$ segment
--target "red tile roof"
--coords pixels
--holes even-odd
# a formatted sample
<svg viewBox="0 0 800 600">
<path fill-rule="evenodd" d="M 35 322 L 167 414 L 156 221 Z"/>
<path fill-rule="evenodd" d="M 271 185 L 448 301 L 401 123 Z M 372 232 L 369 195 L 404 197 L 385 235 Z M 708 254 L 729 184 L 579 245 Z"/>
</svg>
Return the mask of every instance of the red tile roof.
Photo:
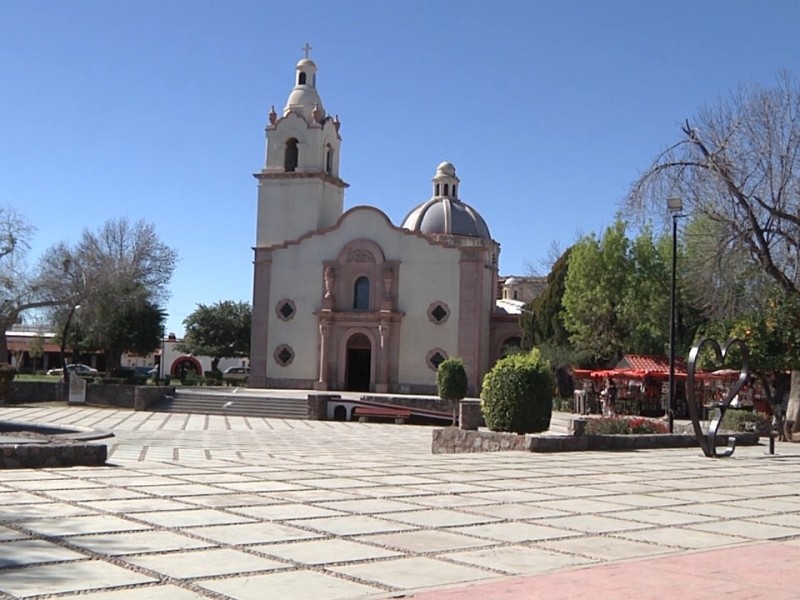
<svg viewBox="0 0 800 600">
<path fill-rule="evenodd" d="M 620 370 L 630 370 L 650 372 L 658 372 L 669 373 L 669 358 L 665 356 L 626 355 L 625 355 L 620 362 L 616 365 L 615 369 Z M 686 362 L 681 358 L 676 357 L 675 362 L 675 369 L 682 372 L 686 371 Z"/>
</svg>

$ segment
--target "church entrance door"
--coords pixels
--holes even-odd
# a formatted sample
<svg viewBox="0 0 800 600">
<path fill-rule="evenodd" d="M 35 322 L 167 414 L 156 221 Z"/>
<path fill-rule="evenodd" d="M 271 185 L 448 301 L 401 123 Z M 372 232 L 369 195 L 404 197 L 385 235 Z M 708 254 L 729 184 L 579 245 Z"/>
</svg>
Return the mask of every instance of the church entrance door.
<svg viewBox="0 0 800 600">
<path fill-rule="evenodd" d="M 364 335 L 359 333 L 352 336 L 348 341 L 347 345 L 346 368 L 346 379 L 345 384 L 348 391 L 370 391 L 371 363 L 371 344 L 369 339 Z"/>
</svg>

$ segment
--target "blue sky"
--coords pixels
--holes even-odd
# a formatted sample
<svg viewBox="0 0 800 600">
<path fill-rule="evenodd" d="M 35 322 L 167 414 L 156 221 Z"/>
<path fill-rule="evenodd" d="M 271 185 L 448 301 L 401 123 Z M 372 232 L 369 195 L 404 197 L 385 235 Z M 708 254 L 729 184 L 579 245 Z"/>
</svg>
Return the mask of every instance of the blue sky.
<svg viewBox="0 0 800 600">
<path fill-rule="evenodd" d="M 307 40 L 319 69 L 317 84 L 328 114 L 338 114 L 342 123 L 341 176 L 349 183 L 344 208 L 367 203 L 381 208 L 398 225 L 409 210 L 429 197 L 437 163 L 447 159 L 457 166 L 461 198 L 481 212 L 501 247 L 501 274 L 525 274 L 531 265 L 539 270 L 553 243 L 565 249 L 581 234 L 601 231 L 611 223 L 629 186 L 659 151 L 679 137 L 679 124 L 706 104 L 713 104 L 743 83 L 772 84 L 782 68 L 800 74 L 800 1 L 608 1 L 490 2 L 426 0 L 280 3 L 250 0 L 1 0 L 0 7 L 0 203 L 17 208 L 36 228 L 31 263 L 57 241 L 75 242 L 84 228 L 95 230 L 110 218 L 147 219 L 181 258 L 172 281 L 167 330 L 182 334 L 182 320 L 200 303 L 251 299 L 256 203 L 255 173 L 263 164 L 265 123 L 271 104 L 280 112 L 293 85 L 294 67 Z"/>
</svg>

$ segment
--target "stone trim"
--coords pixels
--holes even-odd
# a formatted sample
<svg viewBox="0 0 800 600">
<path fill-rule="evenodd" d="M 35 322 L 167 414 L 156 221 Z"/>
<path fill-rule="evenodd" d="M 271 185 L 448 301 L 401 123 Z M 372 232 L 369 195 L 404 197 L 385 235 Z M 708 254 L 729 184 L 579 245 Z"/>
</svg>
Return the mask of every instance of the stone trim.
<svg viewBox="0 0 800 600">
<path fill-rule="evenodd" d="M 444 350 L 437 347 L 430 350 L 426 356 L 426 363 L 431 370 L 436 371 L 438 370 L 438 365 L 444 360 L 448 359 L 449 357 L 448 353 Z M 437 357 L 437 354 L 441 359 L 440 361 Z"/>
<path fill-rule="evenodd" d="M 273 353 L 273 357 L 275 361 L 279 366 L 284 367 L 289 366 L 293 361 L 295 357 L 295 353 L 292 347 L 287 344 L 279 344 Z"/>
<path fill-rule="evenodd" d="M 445 324 L 451 315 L 451 311 L 449 305 L 442 301 L 436 301 L 431 303 L 427 311 L 427 315 L 430 321 L 437 325 Z"/>
<path fill-rule="evenodd" d="M 283 321 L 288 321 L 294 318 L 297 312 L 296 304 L 289 298 L 282 299 L 276 304 L 275 309 L 276 316 Z M 288 311 L 285 307 L 289 307 Z M 288 315 L 284 313 L 289 313 Z"/>
</svg>

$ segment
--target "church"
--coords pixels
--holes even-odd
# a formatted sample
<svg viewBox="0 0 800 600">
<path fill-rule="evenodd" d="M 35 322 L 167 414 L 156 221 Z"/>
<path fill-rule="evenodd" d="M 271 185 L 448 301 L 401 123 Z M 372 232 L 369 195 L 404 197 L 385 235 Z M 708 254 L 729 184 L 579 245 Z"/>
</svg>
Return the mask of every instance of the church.
<svg viewBox="0 0 800 600">
<path fill-rule="evenodd" d="M 250 372 L 249 387 L 429 394 L 436 393 L 436 369 L 445 358 L 462 358 L 467 370 L 470 396 L 479 394 L 482 378 L 508 345 L 518 344 L 520 302 L 498 300 L 498 261 L 500 248 L 480 214 L 460 198 L 461 184 L 454 165 L 446 161 L 435 167 L 430 198 L 412 208 L 398 227 L 377 207 L 359 206 L 343 211 L 346 184 L 339 172 L 342 143 L 339 118 L 327 114 L 317 87 L 317 65 L 308 57 L 296 64 L 293 86 L 281 114 L 271 109 L 266 128 L 266 159 L 262 170 L 255 174 L 258 184 Z"/>
</svg>

